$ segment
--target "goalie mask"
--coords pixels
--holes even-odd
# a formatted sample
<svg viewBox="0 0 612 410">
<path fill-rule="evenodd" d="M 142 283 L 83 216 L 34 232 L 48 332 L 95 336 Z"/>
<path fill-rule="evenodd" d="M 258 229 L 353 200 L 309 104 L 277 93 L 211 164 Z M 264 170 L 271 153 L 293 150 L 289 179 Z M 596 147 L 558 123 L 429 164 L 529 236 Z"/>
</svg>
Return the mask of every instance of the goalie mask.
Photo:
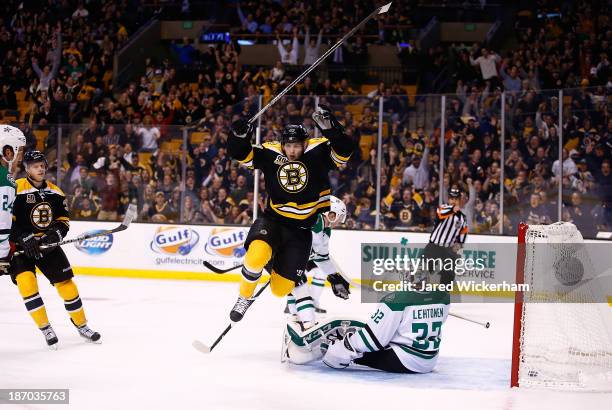
<svg viewBox="0 0 612 410">
<path fill-rule="evenodd" d="M 17 158 L 20 149 L 24 147 L 26 143 L 26 139 L 22 131 L 15 127 L 8 125 L 0 125 L 0 145 L 2 149 L 1 154 L 2 158 L 9 164 L 9 169 L 11 168 L 12 164 Z"/>
<path fill-rule="evenodd" d="M 330 223 L 334 223 L 338 221 L 340 223 L 345 223 L 347 215 L 347 211 L 346 206 L 343 201 L 336 197 L 330 195 L 330 210 L 325 214 Z"/>
</svg>

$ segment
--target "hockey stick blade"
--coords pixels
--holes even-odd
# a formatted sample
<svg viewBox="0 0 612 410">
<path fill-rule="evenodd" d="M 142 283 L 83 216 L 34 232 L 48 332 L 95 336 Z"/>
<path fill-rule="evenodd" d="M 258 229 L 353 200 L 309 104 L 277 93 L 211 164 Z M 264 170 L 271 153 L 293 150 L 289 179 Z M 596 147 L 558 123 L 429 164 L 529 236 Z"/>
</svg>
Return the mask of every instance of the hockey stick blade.
<svg viewBox="0 0 612 410">
<path fill-rule="evenodd" d="M 205 354 L 211 353 L 213 349 L 217 346 L 226 334 L 230 331 L 234 324 L 232 321 L 217 338 L 213 344 L 209 347 L 205 344 L 198 340 L 194 340 L 191 345 L 197 350 Z M 247 308 L 246 312 L 254 303 L 261 294 L 270 284 L 270 280 L 268 280 L 255 294 L 251 303 Z"/>
<path fill-rule="evenodd" d="M 465 316 L 453 313 L 454 312 L 449 312 L 448 316 L 451 316 L 482 326 L 487 329 L 490 328 L 490 322 L 486 321 L 487 322 L 483 322 L 473 319 L 469 318 Z"/>
<path fill-rule="evenodd" d="M 224 274 L 242 267 L 243 266 L 242 264 L 234 266 L 230 268 L 225 269 L 221 269 L 216 267 L 209 262 L 207 261 L 203 261 L 203 265 L 208 269 L 217 274 Z"/>
<path fill-rule="evenodd" d="M 385 5 L 380 7 L 378 13 L 379 14 L 383 14 L 389 11 L 389 10 L 391 6 L 392 2 L 389 2 L 389 3 Z"/>
<path fill-rule="evenodd" d="M 198 340 L 194 340 L 192 343 L 192 345 L 195 349 L 204 354 L 207 354 L 211 352 L 211 348 L 200 341 Z"/>
</svg>

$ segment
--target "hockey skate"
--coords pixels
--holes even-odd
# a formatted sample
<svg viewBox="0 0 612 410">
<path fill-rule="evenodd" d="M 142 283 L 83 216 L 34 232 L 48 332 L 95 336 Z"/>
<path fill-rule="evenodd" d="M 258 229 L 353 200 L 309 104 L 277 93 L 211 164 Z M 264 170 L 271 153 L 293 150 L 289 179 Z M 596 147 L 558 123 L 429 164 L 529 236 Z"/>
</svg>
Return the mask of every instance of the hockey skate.
<svg viewBox="0 0 612 410">
<path fill-rule="evenodd" d="M 80 336 L 87 340 L 87 341 L 95 343 L 101 343 L 100 338 L 101 340 L 101 335 L 97 332 L 94 331 L 85 324 L 79 327 L 75 325 L 76 326 Z"/>
<path fill-rule="evenodd" d="M 40 329 L 42 332 L 45 338 L 47 345 L 53 350 L 57 350 L 58 339 L 56 334 L 52 328 L 50 324 Z"/>
<path fill-rule="evenodd" d="M 250 306 L 253 303 L 254 299 L 249 299 L 239 296 L 236 303 L 232 309 L 230 313 L 230 317 L 231 321 L 235 322 L 239 322 L 243 318 L 246 311 Z"/>
<path fill-rule="evenodd" d="M 327 312 L 327 310 L 322 308 L 319 306 L 315 304 L 315 312 L 318 314 L 326 314 Z"/>
</svg>

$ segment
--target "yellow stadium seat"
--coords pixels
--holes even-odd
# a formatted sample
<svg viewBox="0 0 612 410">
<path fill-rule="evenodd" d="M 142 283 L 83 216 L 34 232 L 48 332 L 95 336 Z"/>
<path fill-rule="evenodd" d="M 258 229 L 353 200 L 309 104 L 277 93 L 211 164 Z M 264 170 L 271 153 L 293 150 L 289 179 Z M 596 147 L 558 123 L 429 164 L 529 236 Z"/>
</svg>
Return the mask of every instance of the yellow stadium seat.
<svg viewBox="0 0 612 410">
<path fill-rule="evenodd" d="M 359 145 L 361 152 L 362 160 L 368 160 L 370 157 L 370 151 L 373 146 L 375 139 L 375 135 L 365 135 L 365 134 L 360 137 Z"/>
<path fill-rule="evenodd" d="M 205 140 L 203 139 L 210 138 L 210 133 L 208 132 L 193 132 L 191 135 L 191 144 L 195 145 L 199 144 Z"/>
<path fill-rule="evenodd" d="M 138 153 L 139 163 L 142 164 L 148 164 L 150 159 L 152 155 L 152 153 L 148 152 L 140 152 Z"/>
<path fill-rule="evenodd" d="M 182 141 L 181 139 L 173 139 L 169 141 L 162 142 L 161 147 L 161 151 L 167 153 L 175 153 L 179 152 Z"/>
<path fill-rule="evenodd" d="M 18 103 L 24 101 L 25 101 L 26 92 L 21 90 L 15 92 L 16 99 Z"/>
<path fill-rule="evenodd" d="M 361 94 L 366 95 L 371 92 L 377 89 L 379 85 L 375 84 L 363 84 L 361 87 Z"/>
<path fill-rule="evenodd" d="M 49 132 L 48 130 L 34 130 L 33 133 L 36 138 L 37 144 L 36 143 L 37 150 L 42 151 L 44 150 L 45 142 Z"/>
</svg>

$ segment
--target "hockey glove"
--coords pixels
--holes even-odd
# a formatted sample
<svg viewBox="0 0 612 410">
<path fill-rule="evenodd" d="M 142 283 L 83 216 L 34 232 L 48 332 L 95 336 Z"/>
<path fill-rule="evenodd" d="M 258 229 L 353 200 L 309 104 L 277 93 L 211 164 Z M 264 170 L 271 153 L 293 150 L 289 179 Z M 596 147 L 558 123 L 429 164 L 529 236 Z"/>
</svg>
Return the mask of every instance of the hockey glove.
<svg viewBox="0 0 612 410">
<path fill-rule="evenodd" d="M 322 132 L 333 128 L 340 129 L 344 128 L 337 120 L 330 109 L 330 108 L 324 105 L 319 105 L 312 115 L 312 118 L 316 125 Z"/>
<path fill-rule="evenodd" d="M 41 237 L 40 241 L 40 245 L 46 245 L 55 244 L 61 242 L 62 238 L 61 233 L 57 230 L 49 230 Z M 42 250 L 42 252 L 47 253 L 55 248 L 56 247 L 52 247 Z"/>
<path fill-rule="evenodd" d="M 323 363 L 332 368 L 339 369 L 347 368 L 354 360 L 362 356 L 362 354 L 356 351 L 350 343 L 350 338 L 354 333 L 348 332 L 343 339 L 331 342 L 323 358 Z"/>
<path fill-rule="evenodd" d="M 37 260 L 43 257 L 39 246 L 39 239 L 31 233 L 27 233 L 18 238 L 18 243 L 21 247 L 27 257 Z"/>
<path fill-rule="evenodd" d="M 335 273 L 328 275 L 327 280 L 330 282 L 334 295 L 345 300 L 349 298 L 350 293 L 349 286 L 349 282 L 344 279 L 339 273 Z"/>
<path fill-rule="evenodd" d="M 254 129 L 253 125 L 248 123 L 249 122 L 243 119 L 240 119 L 233 122 L 231 126 L 231 130 L 234 136 L 239 138 L 243 138 L 250 137 Z"/>
</svg>

